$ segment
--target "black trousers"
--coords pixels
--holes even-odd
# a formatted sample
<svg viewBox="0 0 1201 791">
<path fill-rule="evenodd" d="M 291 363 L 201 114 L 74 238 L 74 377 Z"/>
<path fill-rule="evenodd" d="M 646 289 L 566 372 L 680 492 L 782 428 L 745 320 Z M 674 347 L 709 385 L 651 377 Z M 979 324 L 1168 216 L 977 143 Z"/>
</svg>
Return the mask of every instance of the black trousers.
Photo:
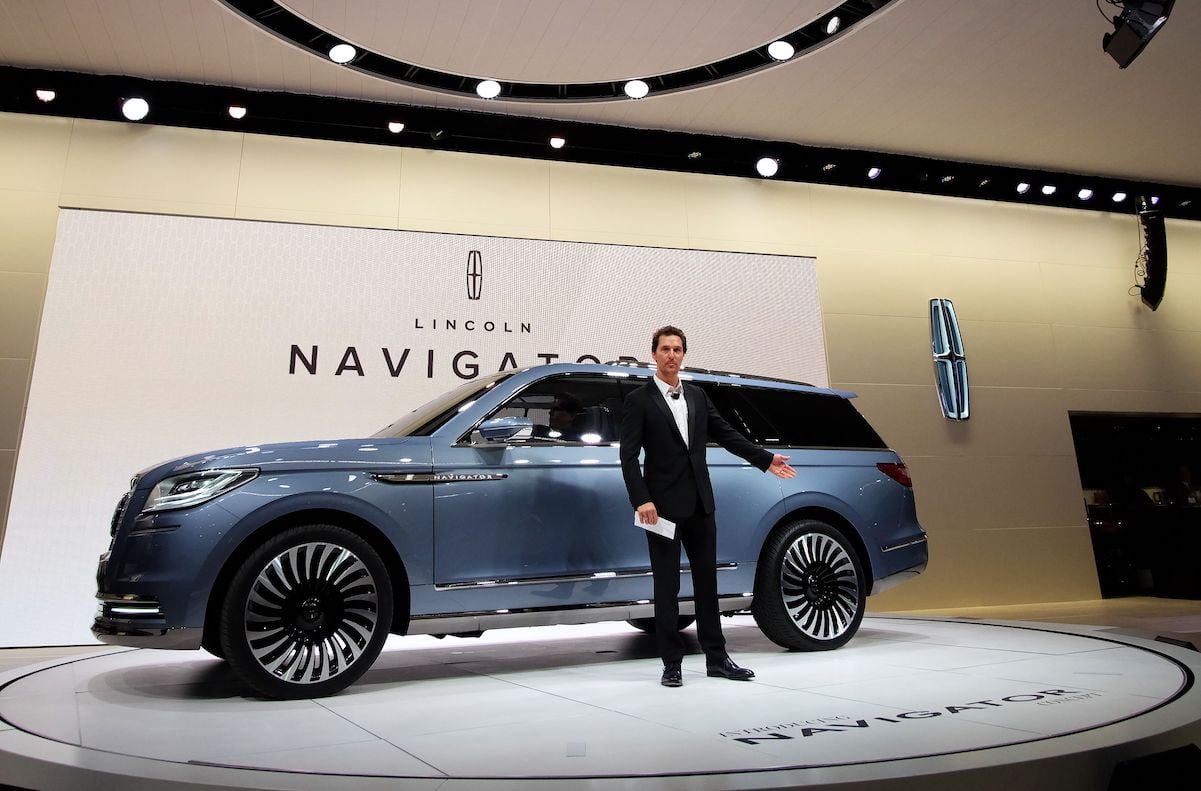
<svg viewBox="0 0 1201 791">
<path fill-rule="evenodd" d="M 699 641 L 709 663 L 719 662 L 726 657 L 725 642 L 720 623 L 716 578 L 716 529 L 714 515 L 705 515 L 699 503 L 692 516 L 677 522 L 675 538 L 669 539 L 648 531 L 647 536 L 654 586 L 654 606 L 656 629 L 661 656 L 665 665 L 680 664 L 685 652 L 684 642 L 678 630 L 681 546 L 686 550 L 689 561 Z"/>
</svg>

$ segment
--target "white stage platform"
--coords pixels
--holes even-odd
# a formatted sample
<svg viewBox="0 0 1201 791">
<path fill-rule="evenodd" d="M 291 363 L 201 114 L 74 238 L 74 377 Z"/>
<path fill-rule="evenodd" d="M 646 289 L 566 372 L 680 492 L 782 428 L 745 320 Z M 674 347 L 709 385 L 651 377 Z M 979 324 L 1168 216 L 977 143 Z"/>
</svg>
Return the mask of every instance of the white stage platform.
<svg viewBox="0 0 1201 791">
<path fill-rule="evenodd" d="M 701 655 L 686 657 L 683 689 L 661 688 L 654 639 L 617 624 L 496 631 L 474 639 L 393 638 L 365 679 L 332 699 L 279 702 L 245 698 L 222 662 L 204 653 L 109 649 L 0 674 L 0 783 L 29 788 L 101 788 L 461 789 L 530 788 L 646 789 L 789 788 L 842 783 L 881 789 L 1105 789 L 1115 762 L 1201 741 L 1201 693 L 1194 684 L 1201 653 L 1104 628 L 869 616 L 854 641 L 836 652 L 787 653 L 765 639 L 748 616 L 725 621 L 732 656 L 758 673 L 751 683 L 707 678 Z"/>
</svg>

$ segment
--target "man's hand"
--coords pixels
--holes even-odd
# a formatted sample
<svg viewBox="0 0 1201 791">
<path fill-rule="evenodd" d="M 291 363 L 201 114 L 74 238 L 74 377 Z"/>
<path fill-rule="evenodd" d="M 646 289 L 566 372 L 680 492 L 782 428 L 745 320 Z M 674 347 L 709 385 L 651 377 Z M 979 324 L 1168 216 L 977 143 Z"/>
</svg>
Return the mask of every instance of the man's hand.
<svg viewBox="0 0 1201 791">
<path fill-rule="evenodd" d="M 791 457 L 785 455 L 775 454 L 771 463 L 768 469 L 771 473 L 782 479 L 790 479 L 796 477 L 796 470 L 787 464 L 787 460 Z"/>
<path fill-rule="evenodd" d="M 648 525 L 656 525 L 658 520 L 657 511 L 653 502 L 647 502 L 637 507 L 636 511 L 638 515 L 640 523 Z"/>
</svg>

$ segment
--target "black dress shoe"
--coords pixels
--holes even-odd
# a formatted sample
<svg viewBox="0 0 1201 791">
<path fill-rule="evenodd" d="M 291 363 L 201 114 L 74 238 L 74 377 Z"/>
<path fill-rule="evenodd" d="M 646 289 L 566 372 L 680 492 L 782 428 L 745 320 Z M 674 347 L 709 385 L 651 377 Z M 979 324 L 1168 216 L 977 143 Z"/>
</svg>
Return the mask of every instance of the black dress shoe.
<svg viewBox="0 0 1201 791">
<path fill-rule="evenodd" d="M 683 686 L 681 667 L 680 665 L 669 665 L 664 668 L 661 680 L 662 685 L 668 687 L 679 687 Z"/>
<path fill-rule="evenodd" d="M 738 666 L 731 658 L 727 657 L 717 664 L 707 664 L 707 675 L 711 677 L 722 677 L 732 680 L 749 680 L 755 676 L 752 670 Z"/>
</svg>

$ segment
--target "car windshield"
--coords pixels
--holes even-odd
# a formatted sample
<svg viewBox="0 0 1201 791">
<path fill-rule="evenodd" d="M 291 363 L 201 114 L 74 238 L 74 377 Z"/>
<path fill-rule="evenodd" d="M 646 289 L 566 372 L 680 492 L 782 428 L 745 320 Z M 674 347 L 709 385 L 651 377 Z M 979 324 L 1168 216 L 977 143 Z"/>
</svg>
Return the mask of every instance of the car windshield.
<svg viewBox="0 0 1201 791">
<path fill-rule="evenodd" d="M 483 393 L 511 376 L 513 371 L 495 374 L 467 382 L 453 390 L 440 395 L 372 435 L 377 438 L 390 438 L 410 436 L 425 436 L 430 434 L 459 412 L 468 407 Z"/>
</svg>

